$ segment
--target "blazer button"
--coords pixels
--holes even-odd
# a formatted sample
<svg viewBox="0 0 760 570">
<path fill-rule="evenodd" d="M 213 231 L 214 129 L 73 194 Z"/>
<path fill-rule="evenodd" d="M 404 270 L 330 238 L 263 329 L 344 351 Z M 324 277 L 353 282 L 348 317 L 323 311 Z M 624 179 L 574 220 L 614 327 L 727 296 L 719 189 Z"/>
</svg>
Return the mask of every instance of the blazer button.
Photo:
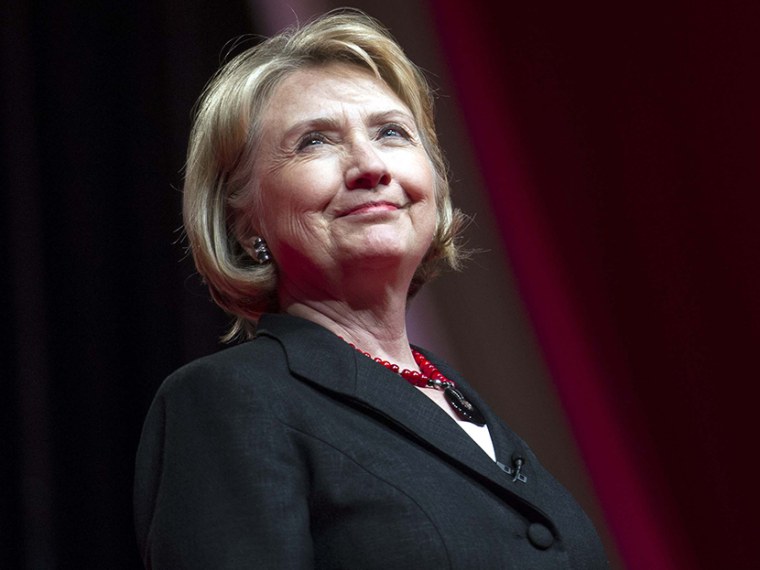
<svg viewBox="0 0 760 570">
<path fill-rule="evenodd" d="M 541 523 L 533 523 L 528 527 L 527 534 L 529 541 L 537 548 L 543 550 L 547 549 L 554 543 L 554 537 L 549 529 Z"/>
</svg>

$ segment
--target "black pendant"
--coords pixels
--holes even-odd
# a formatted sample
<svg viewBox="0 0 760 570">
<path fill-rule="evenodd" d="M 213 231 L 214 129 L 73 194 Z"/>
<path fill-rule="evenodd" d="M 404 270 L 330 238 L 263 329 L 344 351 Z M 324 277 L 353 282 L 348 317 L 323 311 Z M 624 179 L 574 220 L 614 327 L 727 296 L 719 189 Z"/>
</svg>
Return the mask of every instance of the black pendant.
<svg viewBox="0 0 760 570">
<path fill-rule="evenodd" d="M 482 426 L 486 424 L 486 420 L 479 410 L 470 402 L 465 397 L 458 389 L 449 386 L 444 389 L 444 395 L 447 401 L 461 420 L 466 421 Z"/>
</svg>

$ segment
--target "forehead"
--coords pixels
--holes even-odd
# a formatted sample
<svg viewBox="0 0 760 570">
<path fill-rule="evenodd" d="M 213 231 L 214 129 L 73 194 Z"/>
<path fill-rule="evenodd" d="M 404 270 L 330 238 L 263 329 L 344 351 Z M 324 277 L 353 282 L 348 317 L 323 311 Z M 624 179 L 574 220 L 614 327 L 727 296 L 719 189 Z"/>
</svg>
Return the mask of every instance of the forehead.
<svg viewBox="0 0 760 570">
<path fill-rule="evenodd" d="M 369 70 L 350 64 L 335 63 L 298 69 L 284 78 L 274 90 L 267 105 L 264 109 L 261 117 L 264 128 L 289 125 L 305 120 L 344 114 L 370 114 L 397 111 L 412 117 L 412 113 L 388 85 Z"/>
</svg>

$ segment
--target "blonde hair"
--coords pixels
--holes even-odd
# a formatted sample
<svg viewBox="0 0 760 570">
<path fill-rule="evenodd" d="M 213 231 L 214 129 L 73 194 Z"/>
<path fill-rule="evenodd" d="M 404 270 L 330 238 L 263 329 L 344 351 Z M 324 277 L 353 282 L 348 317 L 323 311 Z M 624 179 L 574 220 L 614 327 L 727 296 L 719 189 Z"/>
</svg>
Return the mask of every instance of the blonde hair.
<svg viewBox="0 0 760 570">
<path fill-rule="evenodd" d="M 452 207 L 446 165 L 438 144 L 434 123 L 432 92 L 424 76 L 380 23 L 357 10 L 332 11 L 302 27 L 290 28 L 237 55 L 222 67 L 210 81 L 200 98 L 189 143 L 183 198 L 184 228 L 197 269 L 208 285 L 214 301 L 236 319 L 224 340 L 228 341 L 241 334 L 251 337 L 260 314 L 278 310 L 276 261 L 262 265 L 253 260 L 241 244 L 250 241 L 254 229 L 249 227 L 251 174 L 260 130 L 258 122 L 264 106 L 281 80 L 298 69 L 338 62 L 361 66 L 382 80 L 410 109 L 417 124 L 423 145 L 434 167 L 437 214 L 437 228 L 430 248 L 415 274 L 409 292 L 410 296 L 438 272 L 441 264 L 457 269 L 461 258 L 456 238 L 465 216 Z M 252 207 L 266 207 L 263 196 Z"/>
</svg>

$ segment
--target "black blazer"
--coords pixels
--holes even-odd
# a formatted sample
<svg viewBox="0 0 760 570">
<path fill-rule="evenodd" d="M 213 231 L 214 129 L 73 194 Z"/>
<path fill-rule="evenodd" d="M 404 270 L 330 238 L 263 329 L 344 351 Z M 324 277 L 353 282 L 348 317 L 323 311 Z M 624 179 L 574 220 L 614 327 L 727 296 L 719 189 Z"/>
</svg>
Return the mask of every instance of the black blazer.
<svg viewBox="0 0 760 570">
<path fill-rule="evenodd" d="M 396 375 L 362 355 L 327 330 L 309 321 L 283 315 L 264 315 L 255 340 L 195 361 L 176 372 L 163 383 L 147 416 L 137 456 L 135 491 L 136 528 L 142 556 L 148 568 L 171 569 L 189 568 L 344 569 L 582 569 L 607 568 L 606 558 L 594 527 L 566 490 L 541 467 L 531 450 L 502 422 L 456 372 L 434 357 L 428 356 L 485 414 L 499 463 L 493 462 L 449 416 L 423 394 Z M 513 457 L 524 457 L 520 480 L 514 480 Z"/>
</svg>

